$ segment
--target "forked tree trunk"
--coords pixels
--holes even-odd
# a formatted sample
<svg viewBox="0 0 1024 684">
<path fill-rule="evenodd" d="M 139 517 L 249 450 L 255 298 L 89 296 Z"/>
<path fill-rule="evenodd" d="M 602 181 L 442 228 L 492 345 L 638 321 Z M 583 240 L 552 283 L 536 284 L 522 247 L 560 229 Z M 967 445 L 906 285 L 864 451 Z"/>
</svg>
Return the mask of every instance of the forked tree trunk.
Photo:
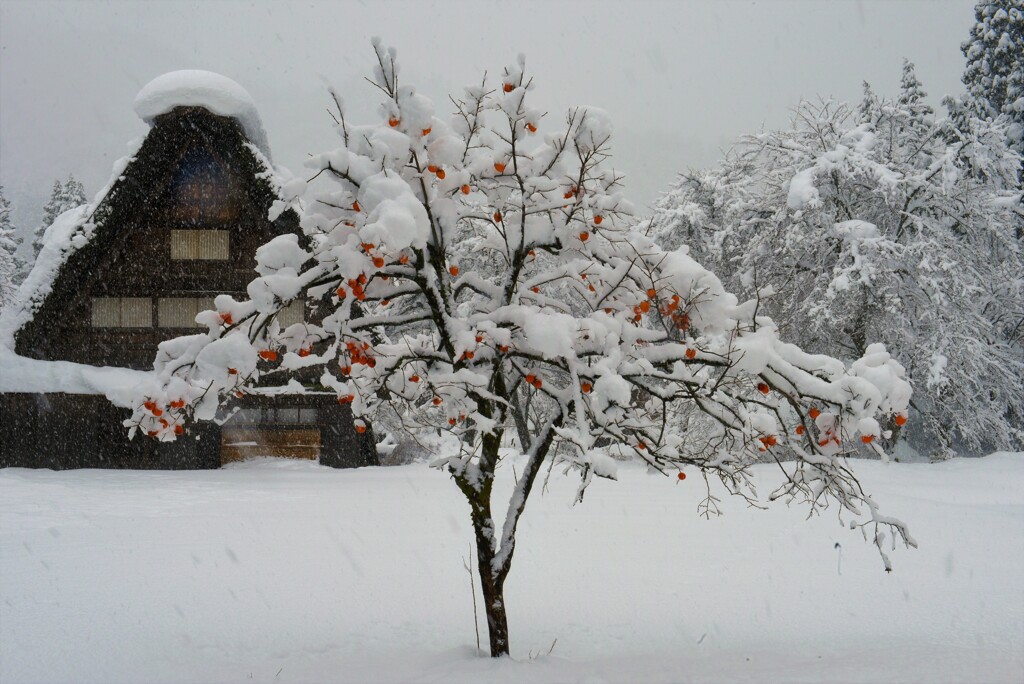
<svg viewBox="0 0 1024 684">
<path fill-rule="evenodd" d="M 504 584 L 509 572 L 515 548 L 515 530 L 540 468 L 552 443 L 556 427 L 562 422 L 560 417 L 550 423 L 534 440 L 525 469 L 516 484 L 517 490 L 502 529 L 497 527 L 491 512 L 491 495 L 503 431 L 481 435 L 480 481 L 472 483 L 460 474 L 453 473 L 456 482 L 470 506 L 476 544 L 478 572 L 488 626 L 490 653 L 493 658 L 510 655 L 508 623 L 504 595 Z M 500 545 L 501 559 L 496 560 Z"/>
<path fill-rule="evenodd" d="M 491 479 L 470 499 L 471 515 L 476 543 L 478 577 L 480 579 L 484 608 L 487 621 L 491 657 L 509 656 L 509 635 L 503 590 L 505 577 L 494 568 L 494 559 L 496 550 L 494 546 L 494 534 L 495 524 L 490 512 L 490 503 Z"/>
</svg>

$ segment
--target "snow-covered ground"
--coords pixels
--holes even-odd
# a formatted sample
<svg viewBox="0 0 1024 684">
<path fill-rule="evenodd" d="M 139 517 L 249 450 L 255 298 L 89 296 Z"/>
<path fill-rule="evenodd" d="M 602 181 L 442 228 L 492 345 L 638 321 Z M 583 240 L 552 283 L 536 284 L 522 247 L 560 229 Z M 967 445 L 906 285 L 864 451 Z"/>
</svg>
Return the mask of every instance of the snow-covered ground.
<svg viewBox="0 0 1024 684">
<path fill-rule="evenodd" d="M 338 471 L 303 462 L 257 461 L 208 472 L 157 472 L 0 470 L 0 679 L 4 682 L 485 682 L 679 682 L 1021 682 L 1024 670 L 1024 454 L 996 454 L 983 459 L 909 465 L 856 462 L 856 470 L 887 512 L 907 520 L 921 548 L 894 552 L 895 573 L 886 575 L 874 549 L 831 517 L 805 521 L 802 509 L 751 510 L 730 499 L 725 517 L 704 521 L 694 514 L 702 490 L 697 476 L 678 484 L 632 465 L 620 468 L 620 481 L 593 483 L 583 504 L 571 507 L 574 483 L 553 473 L 549 489 L 526 509 L 508 591 L 513 658 L 495 662 L 476 653 L 469 576 L 462 566 L 471 545 L 467 508 L 446 476 L 422 465 Z M 765 491 L 776 475 L 766 466 L 757 472 Z"/>
</svg>

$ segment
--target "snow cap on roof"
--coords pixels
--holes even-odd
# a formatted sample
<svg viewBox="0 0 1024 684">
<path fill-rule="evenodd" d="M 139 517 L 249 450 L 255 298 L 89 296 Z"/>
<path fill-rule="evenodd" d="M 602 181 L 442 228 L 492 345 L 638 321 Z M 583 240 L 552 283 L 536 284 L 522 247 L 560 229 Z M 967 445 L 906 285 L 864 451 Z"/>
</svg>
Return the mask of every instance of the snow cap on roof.
<svg viewBox="0 0 1024 684">
<path fill-rule="evenodd" d="M 242 86 L 229 78 L 213 72 L 201 70 L 182 70 L 166 73 L 152 80 L 140 90 L 134 101 L 134 110 L 146 123 L 151 124 L 155 118 L 182 106 L 196 106 L 204 108 L 214 114 L 235 119 L 242 127 L 249 140 L 269 159 L 269 147 L 263 125 L 252 97 Z"/>
</svg>

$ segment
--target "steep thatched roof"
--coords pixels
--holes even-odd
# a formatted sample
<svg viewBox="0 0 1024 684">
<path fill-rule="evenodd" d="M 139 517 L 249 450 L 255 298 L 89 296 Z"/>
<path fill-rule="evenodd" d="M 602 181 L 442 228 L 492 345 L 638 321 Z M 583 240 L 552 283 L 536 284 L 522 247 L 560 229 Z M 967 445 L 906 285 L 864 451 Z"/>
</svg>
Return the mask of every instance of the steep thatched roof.
<svg viewBox="0 0 1024 684">
<path fill-rule="evenodd" d="M 47 231 L 38 260 L 13 301 L 0 316 L 0 344 L 21 351 L 21 338 L 32 339 L 61 314 L 62 297 L 53 297 L 54 293 L 74 290 L 108 253 L 114 241 L 112 234 L 128 225 L 141 210 L 151 211 L 160 200 L 184 152 L 197 144 L 214 151 L 218 159 L 240 180 L 244 203 L 265 215 L 278 197 L 276 176 L 268 160 L 247 138 L 240 124 L 236 120 L 215 115 L 199 107 L 181 107 L 158 117 L 133 156 L 116 163 L 111 182 L 92 202 L 62 214 Z M 297 219 L 292 212 L 286 212 L 273 223 L 279 233 L 297 231 Z"/>
</svg>

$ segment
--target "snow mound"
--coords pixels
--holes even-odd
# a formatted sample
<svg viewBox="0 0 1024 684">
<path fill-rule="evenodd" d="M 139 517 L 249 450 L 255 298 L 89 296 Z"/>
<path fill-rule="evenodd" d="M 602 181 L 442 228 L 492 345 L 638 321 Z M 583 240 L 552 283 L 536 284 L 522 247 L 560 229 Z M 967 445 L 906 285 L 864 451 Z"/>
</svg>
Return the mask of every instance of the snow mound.
<svg viewBox="0 0 1024 684">
<path fill-rule="evenodd" d="M 149 125 L 157 117 L 181 106 L 195 106 L 202 107 L 215 114 L 237 120 L 248 138 L 265 156 L 270 157 L 267 137 L 255 104 L 250 94 L 240 85 L 231 79 L 217 73 L 201 70 L 183 70 L 166 73 L 152 80 L 140 90 L 134 101 L 134 111 Z"/>
<path fill-rule="evenodd" d="M 0 393 L 58 393 L 96 395 L 103 395 L 115 405 L 124 408 L 132 408 L 133 395 L 138 392 L 138 387 L 152 381 L 152 372 L 116 367 L 98 367 L 71 362 L 39 360 L 18 356 L 0 345 L 0 367 L 4 368 L 0 376 Z"/>
</svg>

